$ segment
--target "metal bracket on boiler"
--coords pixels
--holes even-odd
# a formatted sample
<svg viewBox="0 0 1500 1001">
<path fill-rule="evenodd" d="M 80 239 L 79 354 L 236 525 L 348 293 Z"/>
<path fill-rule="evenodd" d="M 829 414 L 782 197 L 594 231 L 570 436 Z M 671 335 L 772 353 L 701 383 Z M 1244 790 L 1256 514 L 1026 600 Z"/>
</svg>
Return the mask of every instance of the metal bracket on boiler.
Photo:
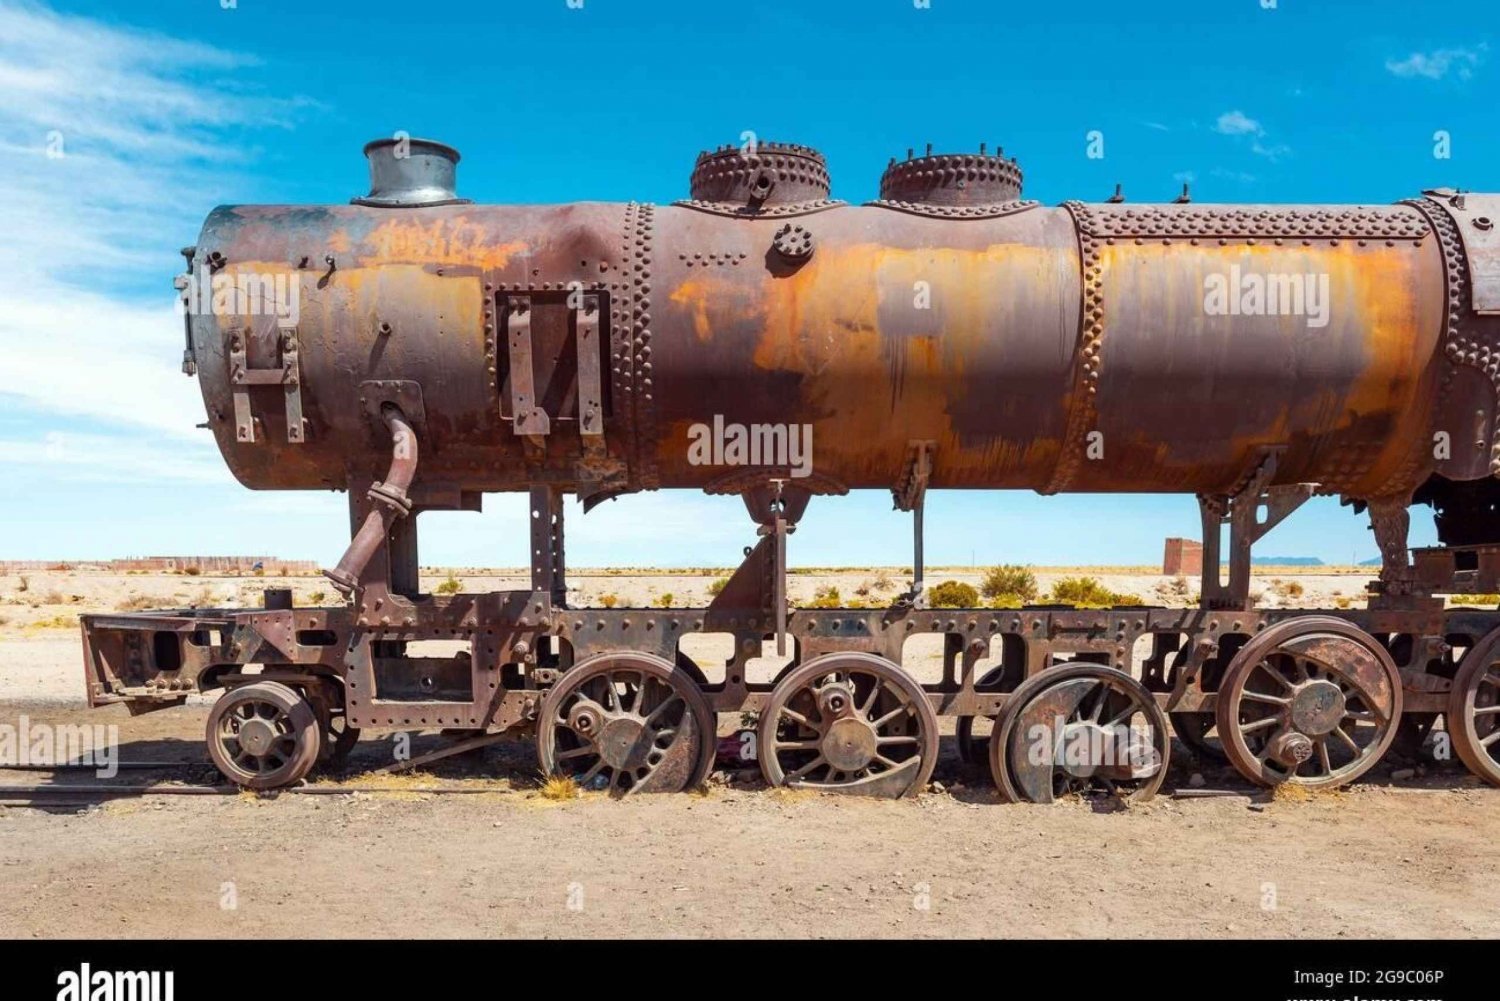
<svg viewBox="0 0 1500 1001">
<path fill-rule="evenodd" d="M 513 423 L 515 434 L 529 436 L 540 445 L 539 439 L 550 432 L 550 421 L 536 397 L 533 361 L 534 355 L 531 325 L 531 301 L 529 296 L 519 295 L 508 298 L 507 337 L 509 351 Z"/>
<path fill-rule="evenodd" d="M 271 368 L 250 368 L 248 361 L 248 331 L 243 328 L 232 328 L 229 332 L 230 381 L 232 386 L 237 441 L 247 443 L 256 442 L 255 419 L 251 411 L 250 387 L 260 385 L 280 385 L 284 388 L 287 440 L 292 443 L 304 442 L 303 408 L 300 385 L 300 367 L 297 328 L 278 329 L 280 366 Z"/>
<path fill-rule="evenodd" d="M 895 509 L 913 513 L 913 578 L 911 591 L 899 600 L 914 607 L 923 607 L 924 569 L 924 515 L 925 493 L 931 477 L 936 442 L 929 440 L 915 440 L 909 443 L 907 457 L 900 480 L 892 490 Z"/>
<path fill-rule="evenodd" d="M 1305 483 L 1269 486 L 1275 475 L 1281 449 L 1265 449 L 1260 463 L 1233 493 L 1225 495 L 1198 495 L 1203 531 L 1203 556 L 1201 596 L 1202 607 L 1210 609 L 1236 609 L 1249 607 L 1252 546 L 1313 495 L 1317 484 Z M 1221 528 L 1226 523 L 1230 524 L 1229 580 L 1227 586 L 1221 581 Z M 1258 516 L 1262 506 L 1267 513 L 1262 521 Z"/>
</svg>

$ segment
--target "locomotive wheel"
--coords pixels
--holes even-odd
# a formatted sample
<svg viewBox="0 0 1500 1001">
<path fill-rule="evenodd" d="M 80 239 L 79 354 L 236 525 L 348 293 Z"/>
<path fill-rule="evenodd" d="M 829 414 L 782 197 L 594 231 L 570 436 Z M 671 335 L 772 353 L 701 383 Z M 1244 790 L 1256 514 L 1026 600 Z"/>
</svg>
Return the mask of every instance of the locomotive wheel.
<svg viewBox="0 0 1500 1001">
<path fill-rule="evenodd" d="M 213 762 L 230 781 L 249 789 L 264 790 L 288 786 L 305 777 L 318 759 L 323 739 L 316 714 L 310 703 L 289 686 L 267 680 L 239 687 L 220 697 L 211 711 L 206 725 L 206 743 Z"/>
<path fill-rule="evenodd" d="M 1379 760 L 1396 736 L 1402 707 L 1400 674 L 1384 647 L 1352 624 L 1330 617 L 1315 616 L 1283 622 L 1255 636 L 1235 655 L 1218 690 L 1217 728 L 1230 763 L 1250 781 L 1269 787 L 1286 782 L 1311 787 L 1336 787 L 1357 779 Z"/>
<path fill-rule="evenodd" d="M 1152 694 L 1139 681 L 1111 666 L 1078 662 L 1050 668 L 1030 678 L 1015 690 L 996 722 L 989 748 L 991 771 L 1003 797 L 1012 802 L 1051 803 L 1060 795 L 1102 788 L 1122 798 L 1141 802 L 1154 796 L 1167 776 L 1171 734 L 1165 716 Z"/>
<path fill-rule="evenodd" d="M 1450 697 L 1446 723 L 1454 749 L 1469 770 L 1490 784 L 1500 786 L 1500 629 L 1489 634 L 1461 659 Z"/>
<path fill-rule="evenodd" d="M 898 665 L 869 653 L 837 653 L 820 656 L 794 670 L 775 686 L 761 717 L 758 739 L 762 772 L 768 784 L 895 799 L 922 790 L 930 778 L 938 755 L 938 721 L 919 684 Z"/>
<path fill-rule="evenodd" d="M 615 796 L 646 792 L 678 792 L 701 785 L 713 765 L 717 718 L 690 673 L 656 656 L 631 652 L 600 654 L 580 662 L 566 672 L 543 700 L 537 730 L 538 754 L 543 775 L 573 775 L 583 788 L 605 790 Z"/>
</svg>

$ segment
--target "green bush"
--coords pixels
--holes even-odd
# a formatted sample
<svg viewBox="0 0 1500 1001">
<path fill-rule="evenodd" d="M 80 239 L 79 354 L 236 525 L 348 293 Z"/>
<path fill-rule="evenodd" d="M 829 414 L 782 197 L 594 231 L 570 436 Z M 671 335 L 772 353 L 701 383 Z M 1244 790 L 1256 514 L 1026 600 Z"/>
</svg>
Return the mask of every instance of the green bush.
<svg viewBox="0 0 1500 1001">
<path fill-rule="evenodd" d="M 1013 596 L 1023 603 L 1035 601 L 1039 593 L 1037 580 L 1033 572 L 1028 568 L 1016 565 L 1001 565 L 990 568 L 985 574 L 981 582 L 980 591 L 986 598 L 998 598 L 1004 596 Z"/>
<path fill-rule="evenodd" d="M 975 608 L 979 602 L 978 590 L 970 584 L 949 580 L 928 589 L 928 606 L 935 608 Z"/>
<path fill-rule="evenodd" d="M 1051 590 L 1051 599 L 1054 603 L 1067 604 L 1083 607 L 1107 607 L 1115 604 L 1116 595 L 1103 586 L 1097 578 L 1082 576 L 1083 577 L 1062 578 L 1055 582 Z"/>
<path fill-rule="evenodd" d="M 817 588 L 812 599 L 806 607 L 815 608 L 837 608 L 842 607 L 842 599 L 839 589 L 830 585 Z"/>
<path fill-rule="evenodd" d="M 1053 584 L 1050 596 L 1051 601 L 1058 604 L 1068 604 L 1085 608 L 1100 608 L 1121 605 L 1146 605 L 1146 601 L 1139 595 L 1113 592 L 1108 589 L 1096 578 L 1086 577 L 1062 578 Z"/>
<path fill-rule="evenodd" d="M 459 593 L 462 588 L 462 582 L 450 571 L 445 579 L 435 587 L 435 593 L 442 595 L 451 595 Z"/>
<path fill-rule="evenodd" d="M 708 594 L 712 597 L 716 597 L 722 592 L 729 582 L 729 577 L 725 576 L 721 576 L 712 581 L 708 586 Z"/>
</svg>

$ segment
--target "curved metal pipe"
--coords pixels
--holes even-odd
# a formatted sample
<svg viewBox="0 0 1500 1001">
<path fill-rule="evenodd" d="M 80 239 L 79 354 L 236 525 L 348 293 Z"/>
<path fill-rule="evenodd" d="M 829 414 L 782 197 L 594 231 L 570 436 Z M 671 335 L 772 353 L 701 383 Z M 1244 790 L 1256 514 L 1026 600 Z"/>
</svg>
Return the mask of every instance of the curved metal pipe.
<svg viewBox="0 0 1500 1001">
<path fill-rule="evenodd" d="M 338 590 L 347 597 L 358 587 L 364 570 L 381 545 L 387 542 L 391 525 L 398 519 L 407 516 L 411 510 L 411 502 L 407 494 L 416 473 L 419 451 L 416 434 L 400 408 L 387 402 L 380 411 L 392 435 L 392 460 L 385 480 L 374 482 L 368 492 L 372 505 L 363 522 L 337 566 L 323 572 Z"/>
</svg>

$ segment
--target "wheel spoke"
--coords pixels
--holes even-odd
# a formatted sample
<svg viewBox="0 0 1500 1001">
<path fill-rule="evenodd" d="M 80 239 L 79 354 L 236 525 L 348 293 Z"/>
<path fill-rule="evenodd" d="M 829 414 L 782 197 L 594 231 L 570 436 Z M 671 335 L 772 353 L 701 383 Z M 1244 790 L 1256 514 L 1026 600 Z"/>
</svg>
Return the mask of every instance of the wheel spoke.
<svg viewBox="0 0 1500 1001">
<path fill-rule="evenodd" d="M 1316 745 L 1320 762 L 1326 774 L 1332 774 L 1334 770 L 1331 761 L 1326 737 L 1321 737 L 1316 741 Z"/>
<path fill-rule="evenodd" d="M 644 719 L 644 725 L 649 726 L 655 722 L 667 708 L 683 701 L 682 696 L 678 693 L 674 691 L 672 695 L 656 707 Z"/>
<path fill-rule="evenodd" d="M 1278 725 L 1281 721 L 1279 717 L 1271 716 L 1253 722 L 1240 724 L 1239 728 L 1241 733 L 1252 733 L 1273 726 Z"/>
<path fill-rule="evenodd" d="M 1332 732 L 1336 735 L 1358 756 L 1363 755 L 1363 748 L 1346 733 L 1341 725 L 1335 727 Z"/>
<path fill-rule="evenodd" d="M 818 732 L 819 728 L 805 716 L 787 706 L 782 706 L 780 710 L 780 714 L 790 718 L 795 722 L 808 729 Z"/>
<path fill-rule="evenodd" d="M 1286 706 L 1290 705 L 1291 699 L 1258 692 L 1248 689 L 1244 689 L 1241 694 L 1242 699 L 1251 701 L 1255 701 L 1280 706 Z"/>
<path fill-rule="evenodd" d="M 820 753 L 809 763 L 788 774 L 786 778 L 788 782 L 799 779 L 813 770 L 817 767 L 830 764 Z"/>
</svg>

